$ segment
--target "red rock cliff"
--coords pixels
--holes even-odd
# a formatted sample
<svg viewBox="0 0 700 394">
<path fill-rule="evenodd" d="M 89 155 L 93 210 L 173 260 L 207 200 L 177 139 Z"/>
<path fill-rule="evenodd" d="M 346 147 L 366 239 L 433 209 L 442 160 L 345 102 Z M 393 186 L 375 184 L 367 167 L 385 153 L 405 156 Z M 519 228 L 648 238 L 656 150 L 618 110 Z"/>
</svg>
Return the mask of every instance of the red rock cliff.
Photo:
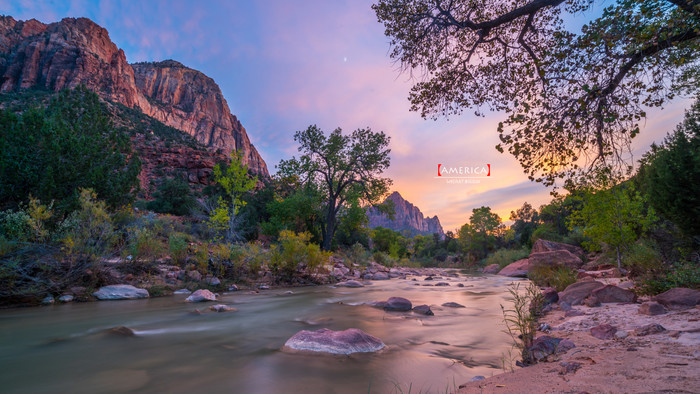
<svg viewBox="0 0 700 394">
<path fill-rule="evenodd" d="M 371 209 L 368 212 L 369 227 L 374 228 L 379 226 L 391 229 L 399 232 L 408 231 L 412 237 L 419 234 L 426 235 L 436 233 L 440 234 L 441 238 L 444 237 L 444 232 L 437 216 L 431 218 L 425 217 L 418 207 L 407 201 L 397 192 L 393 192 L 387 199 L 393 201 L 395 209 L 394 219 L 392 220 L 387 216 Z"/>
<path fill-rule="evenodd" d="M 56 90 L 75 87 L 84 84 L 105 98 L 142 111 L 165 124 L 186 132 L 213 151 L 220 149 L 226 152 L 235 150 L 243 154 L 243 161 L 258 175 L 269 176 L 266 164 L 250 141 L 243 126 L 231 113 L 218 86 L 212 79 L 197 71 L 185 67 L 173 61 L 150 64 L 129 65 L 123 52 L 110 40 L 108 31 L 86 18 L 66 18 L 59 22 L 47 24 L 34 20 L 17 21 L 7 16 L 0 16 L 0 93 L 29 88 Z"/>
</svg>

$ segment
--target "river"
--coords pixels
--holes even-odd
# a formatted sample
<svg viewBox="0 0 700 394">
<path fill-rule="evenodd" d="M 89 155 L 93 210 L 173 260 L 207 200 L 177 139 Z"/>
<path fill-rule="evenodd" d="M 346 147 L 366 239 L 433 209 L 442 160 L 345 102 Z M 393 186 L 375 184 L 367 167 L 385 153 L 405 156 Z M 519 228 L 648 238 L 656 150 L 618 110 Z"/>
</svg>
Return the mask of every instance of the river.
<svg viewBox="0 0 700 394">
<path fill-rule="evenodd" d="M 239 311 L 220 313 L 206 311 L 207 304 L 184 303 L 185 295 L 128 301 L 107 301 L 0 310 L 0 391 L 7 393 L 110 393 L 137 392 L 184 393 L 413 393 L 448 392 L 477 375 L 489 376 L 502 372 L 503 358 L 508 359 L 512 341 L 506 333 L 500 305 L 510 306 L 508 288 L 513 278 L 461 275 L 457 278 L 446 278 L 430 282 L 421 277 L 374 282 L 363 288 L 337 288 L 330 286 L 295 288 L 267 290 L 256 294 L 238 292 L 221 295 L 220 303 L 235 307 Z M 314 330 L 320 328 L 339 330 L 358 328 L 383 340 L 388 347 L 378 353 L 343 356 L 291 354 L 280 350 L 288 338 L 303 329 Z M 406 297 L 415 305 L 429 304 L 436 316 L 424 316 L 409 312 L 387 312 L 364 304 L 372 301 L 385 300 L 392 296 Z M 106 328 L 125 326 L 136 331 L 136 337 L 121 337 L 105 333 Z M 444 302 L 457 302 L 466 308 L 441 307 Z M 451 286 L 422 286 L 446 280 Z M 189 313 L 196 308 L 203 310 L 201 316 Z"/>
</svg>

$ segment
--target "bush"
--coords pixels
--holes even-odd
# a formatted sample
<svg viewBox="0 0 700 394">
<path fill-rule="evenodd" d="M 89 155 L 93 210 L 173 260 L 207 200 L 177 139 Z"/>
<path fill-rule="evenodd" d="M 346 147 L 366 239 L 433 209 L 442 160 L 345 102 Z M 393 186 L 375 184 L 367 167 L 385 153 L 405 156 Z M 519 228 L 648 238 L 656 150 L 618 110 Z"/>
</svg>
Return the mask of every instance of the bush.
<svg viewBox="0 0 700 394">
<path fill-rule="evenodd" d="M 262 245 L 258 242 L 252 242 L 250 243 L 235 245 L 231 249 L 231 254 L 232 270 L 227 270 L 226 277 L 232 279 L 236 279 L 239 274 L 246 273 L 250 276 L 257 277 L 259 272 L 269 256 L 268 253 L 263 250 Z"/>
<path fill-rule="evenodd" d="M 368 250 L 360 243 L 354 243 L 347 251 L 347 255 L 348 259 L 351 263 L 356 264 L 363 266 L 366 266 L 369 260 L 370 255 Z"/>
<path fill-rule="evenodd" d="M 529 253 L 527 249 L 522 248 L 520 249 L 500 249 L 489 255 L 484 261 L 485 265 L 498 264 L 502 268 L 514 262 L 528 257 Z"/>
<path fill-rule="evenodd" d="M 311 234 L 307 232 L 297 234 L 291 231 L 285 230 L 280 233 L 278 245 L 274 245 L 270 250 L 270 267 L 273 273 L 290 279 L 297 270 L 305 268 L 312 272 L 316 271 L 322 266 L 325 255 L 321 252 L 320 248 L 317 244 L 309 243 L 311 238 Z"/>
<path fill-rule="evenodd" d="M 684 287 L 694 289 L 700 289 L 700 267 L 698 264 L 689 262 L 682 262 L 671 266 L 667 271 L 653 278 L 645 279 L 641 280 L 641 293 L 653 295 L 661 293 L 675 287 Z"/>
<path fill-rule="evenodd" d="M 159 213 L 167 213 L 180 216 L 189 215 L 196 206 L 196 201 L 192 194 L 189 184 L 183 178 L 168 178 L 162 181 L 154 195 L 154 200 L 146 204 L 148 209 Z"/>
<path fill-rule="evenodd" d="M 378 251 L 374 253 L 373 253 L 372 257 L 375 262 L 384 266 L 390 267 L 393 266 L 395 261 L 387 254 L 383 252 L 379 251 Z"/>
<path fill-rule="evenodd" d="M 557 266 L 537 265 L 532 268 L 528 274 L 528 278 L 538 286 L 544 287 L 546 286 L 553 287 L 558 292 L 562 291 L 571 284 L 575 283 L 577 279 L 577 273 L 576 271 L 564 266 Z"/>
<path fill-rule="evenodd" d="M 7 210 L 0 213 L 0 236 L 3 236 L 6 240 L 10 241 L 25 242 L 29 240 L 31 236 L 31 223 L 30 225 L 31 218 L 27 213 L 22 210 L 18 211 Z"/>
<path fill-rule="evenodd" d="M 92 260 L 104 256 L 115 241 L 115 235 L 110 216 L 107 211 L 105 201 L 97 201 L 97 196 L 92 189 L 81 189 L 79 200 L 80 209 L 71 213 L 61 224 L 59 230 L 63 235 L 61 241 L 64 247 L 64 252 L 72 259 Z"/>
<path fill-rule="evenodd" d="M 155 235 L 152 230 L 145 228 L 129 228 L 127 231 L 127 243 L 126 252 L 136 260 L 143 259 L 153 261 L 163 255 L 164 247 L 160 240 Z"/>
<path fill-rule="evenodd" d="M 628 269 L 631 277 L 641 277 L 650 278 L 662 273 L 665 269 L 663 263 L 662 258 L 656 247 L 651 243 L 647 241 L 638 241 L 630 247 L 630 249 L 623 255 L 622 262 L 624 267 Z"/>
<path fill-rule="evenodd" d="M 168 249 L 173 263 L 178 264 L 183 264 L 186 260 L 187 256 L 188 242 L 189 235 L 182 233 L 176 233 L 169 234 L 168 243 Z"/>
</svg>

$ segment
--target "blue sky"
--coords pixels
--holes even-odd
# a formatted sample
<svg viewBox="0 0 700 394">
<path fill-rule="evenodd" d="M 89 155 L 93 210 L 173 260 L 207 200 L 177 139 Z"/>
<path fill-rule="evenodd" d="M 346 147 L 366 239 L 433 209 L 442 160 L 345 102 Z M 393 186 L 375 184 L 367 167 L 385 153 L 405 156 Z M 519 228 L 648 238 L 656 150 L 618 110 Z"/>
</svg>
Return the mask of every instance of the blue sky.
<svg viewBox="0 0 700 394">
<path fill-rule="evenodd" d="M 347 131 L 366 127 L 387 132 L 391 136 L 392 164 L 388 174 L 394 181 L 394 188 L 429 216 L 438 215 L 446 230 L 453 230 L 467 221 L 472 209 L 483 205 L 490 206 L 504 218 L 526 200 L 536 207 L 550 200 L 549 189 L 528 181 L 514 158 L 493 149 L 498 142 L 496 127 L 504 115 L 495 113 L 479 118 L 468 113 L 446 120 L 423 120 L 417 113 L 409 112 L 408 94 L 412 80 L 398 72 L 388 55 L 388 40 L 371 9 L 372 1 L 199 1 L 8 1 L 0 0 L 0 13 L 22 20 L 35 18 L 45 23 L 57 21 L 64 17 L 88 17 L 108 30 L 111 38 L 126 54 L 128 62 L 174 59 L 211 77 L 219 84 L 232 112 L 240 119 L 271 171 L 278 162 L 297 153 L 293 133 L 315 123 L 327 132 L 339 126 Z M 661 111 L 651 111 L 642 133 L 633 144 L 635 159 L 639 158 L 652 141 L 659 141 L 680 121 L 688 100 L 678 99 Z M 434 177 L 437 163 L 491 163 L 493 176 L 479 184 L 450 184 Z M 579 27 L 582 19 L 570 22 Z"/>
</svg>

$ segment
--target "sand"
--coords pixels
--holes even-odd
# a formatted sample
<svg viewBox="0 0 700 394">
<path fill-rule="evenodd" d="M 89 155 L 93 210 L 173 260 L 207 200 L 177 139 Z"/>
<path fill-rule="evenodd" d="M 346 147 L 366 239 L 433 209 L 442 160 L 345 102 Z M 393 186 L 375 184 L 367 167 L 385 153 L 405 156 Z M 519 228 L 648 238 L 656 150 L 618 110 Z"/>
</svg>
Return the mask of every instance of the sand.
<svg viewBox="0 0 700 394">
<path fill-rule="evenodd" d="M 575 306 L 585 315 L 572 317 L 564 317 L 564 312 L 557 310 L 548 313 L 540 322 L 550 324 L 551 332 L 537 334 L 571 339 L 577 347 L 553 360 L 524 368 L 515 367 L 515 371 L 494 376 L 484 380 L 468 383 L 457 392 L 462 393 L 640 393 L 677 392 L 700 393 L 700 305 L 688 310 L 670 311 L 663 315 L 653 316 L 642 315 L 637 312 L 640 304 L 604 304 L 600 307 Z M 605 340 L 597 339 L 590 334 L 590 328 L 603 323 L 611 324 L 619 330 L 627 332 L 628 337 Z M 656 322 L 668 331 L 644 336 L 635 336 L 634 329 Z M 579 363 L 580 369 L 566 371 L 562 363 Z"/>
</svg>

